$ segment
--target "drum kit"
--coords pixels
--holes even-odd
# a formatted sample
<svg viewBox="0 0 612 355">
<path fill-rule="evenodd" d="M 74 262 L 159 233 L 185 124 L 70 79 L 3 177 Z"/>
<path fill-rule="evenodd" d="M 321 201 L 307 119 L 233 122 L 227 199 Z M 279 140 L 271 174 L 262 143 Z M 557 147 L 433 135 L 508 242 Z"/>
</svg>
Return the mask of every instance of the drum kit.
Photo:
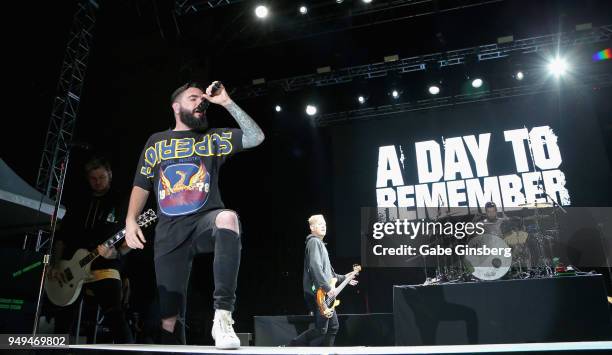
<svg viewBox="0 0 612 355">
<path fill-rule="evenodd" d="M 511 250 L 511 253 L 494 255 L 466 255 L 457 260 L 436 265 L 435 277 L 426 279 L 425 284 L 452 282 L 506 279 L 517 279 L 550 277 L 554 275 L 553 256 L 553 245 L 559 233 L 558 214 L 559 205 L 546 203 L 535 203 L 523 204 L 513 208 L 506 208 L 504 216 L 493 223 L 484 222 L 486 233 L 472 238 L 467 243 L 467 249 L 475 249 L 485 247 L 500 250 Z M 498 224 L 497 228 L 487 228 L 489 224 Z"/>
<path fill-rule="evenodd" d="M 549 277 L 554 275 L 553 258 L 553 244 L 558 238 L 559 233 L 558 212 L 558 207 L 550 203 L 532 203 L 521 205 L 517 208 L 506 211 L 506 215 L 510 217 L 510 229 L 501 236 L 512 249 L 512 257 L 511 278 L 517 278 Z"/>
</svg>

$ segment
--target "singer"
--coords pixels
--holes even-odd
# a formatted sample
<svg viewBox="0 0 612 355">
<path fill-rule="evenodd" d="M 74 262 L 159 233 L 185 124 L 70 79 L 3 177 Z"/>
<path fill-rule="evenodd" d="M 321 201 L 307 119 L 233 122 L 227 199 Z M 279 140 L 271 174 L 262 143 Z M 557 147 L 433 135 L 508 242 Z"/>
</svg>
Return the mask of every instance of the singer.
<svg viewBox="0 0 612 355">
<path fill-rule="evenodd" d="M 215 256 L 213 266 L 215 290 L 213 294 L 215 311 L 212 332 L 216 347 L 220 349 L 234 349 L 240 347 L 240 342 L 234 331 L 232 315 L 234 307 L 241 248 L 241 227 L 237 214 L 233 211 L 225 209 L 218 186 L 220 168 L 228 157 L 245 149 L 256 147 L 264 141 L 264 133 L 249 115 L 231 100 L 223 85 L 215 81 L 205 91 L 196 83 L 188 83 L 178 88 L 171 96 L 171 104 L 176 124 L 174 129 L 153 134 L 146 143 L 140 158 L 134 180 L 126 222 L 126 242 L 130 248 L 143 248 L 146 241 L 135 220 L 142 210 L 151 190 L 155 192 L 159 217 L 154 245 L 154 257 L 162 323 L 162 344 L 186 344 L 184 323 L 186 308 L 186 295 L 192 260 L 195 254 L 213 252 Z M 209 129 L 205 110 L 200 110 L 203 100 L 224 107 L 236 121 L 241 129 L 227 128 Z"/>
</svg>

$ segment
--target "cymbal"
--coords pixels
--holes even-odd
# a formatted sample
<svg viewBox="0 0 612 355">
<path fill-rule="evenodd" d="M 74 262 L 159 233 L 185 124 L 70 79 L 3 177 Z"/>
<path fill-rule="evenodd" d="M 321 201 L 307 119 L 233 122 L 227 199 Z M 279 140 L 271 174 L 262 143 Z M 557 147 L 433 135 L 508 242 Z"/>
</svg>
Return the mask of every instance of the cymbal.
<svg viewBox="0 0 612 355">
<path fill-rule="evenodd" d="M 517 205 L 520 207 L 527 208 L 551 208 L 555 206 L 551 203 L 545 202 L 532 202 L 530 203 L 521 204 Z"/>
</svg>

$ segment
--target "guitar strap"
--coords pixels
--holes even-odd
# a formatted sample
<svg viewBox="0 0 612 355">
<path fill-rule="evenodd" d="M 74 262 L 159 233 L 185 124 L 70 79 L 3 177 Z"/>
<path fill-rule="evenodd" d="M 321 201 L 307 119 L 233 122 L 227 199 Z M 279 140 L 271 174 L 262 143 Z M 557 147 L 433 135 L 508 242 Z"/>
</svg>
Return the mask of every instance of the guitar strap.
<svg viewBox="0 0 612 355">
<path fill-rule="evenodd" d="M 89 282 L 93 282 L 98 281 L 104 279 L 111 278 L 119 280 L 121 280 L 120 274 L 118 270 L 114 269 L 100 269 L 96 270 L 92 270 L 91 273 L 91 278 L 86 281 L 87 283 Z"/>
</svg>

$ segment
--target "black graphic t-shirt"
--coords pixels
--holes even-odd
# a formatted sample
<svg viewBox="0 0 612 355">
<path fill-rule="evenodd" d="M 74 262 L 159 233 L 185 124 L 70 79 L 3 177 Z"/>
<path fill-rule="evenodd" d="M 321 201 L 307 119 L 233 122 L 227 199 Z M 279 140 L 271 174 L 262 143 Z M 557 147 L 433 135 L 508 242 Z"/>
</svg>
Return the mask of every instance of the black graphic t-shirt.
<svg viewBox="0 0 612 355">
<path fill-rule="evenodd" d="M 185 131 L 174 131 L 170 130 L 156 133 L 149 138 L 143 150 L 134 179 L 134 185 L 155 193 L 158 209 L 159 220 L 158 224 L 163 224 L 197 214 L 203 213 L 210 210 L 224 208 L 218 186 L 218 180 L 220 167 L 228 157 L 242 150 L 242 131 L 238 129 L 222 128 L 214 128 L 205 132 Z"/>
</svg>

